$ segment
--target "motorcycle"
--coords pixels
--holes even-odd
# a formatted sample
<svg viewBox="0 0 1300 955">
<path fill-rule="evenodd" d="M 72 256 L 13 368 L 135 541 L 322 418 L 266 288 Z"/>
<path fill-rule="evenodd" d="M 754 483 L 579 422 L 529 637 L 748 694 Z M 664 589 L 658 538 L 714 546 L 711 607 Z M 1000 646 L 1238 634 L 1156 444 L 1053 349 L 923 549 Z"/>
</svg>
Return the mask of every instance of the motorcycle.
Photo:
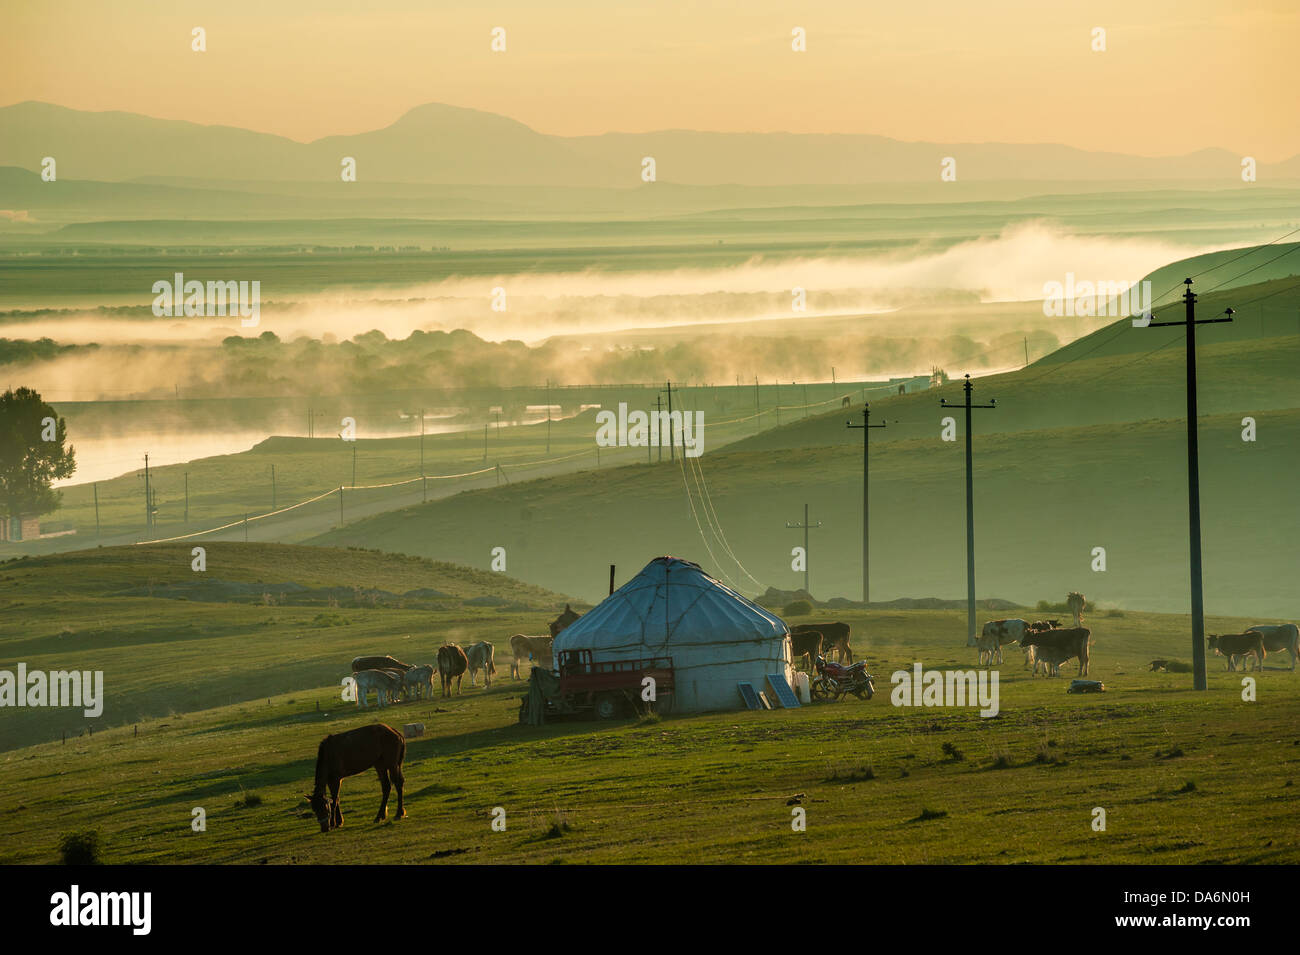
<svg viewBox="0 0 1300 955">
<path fill-rule="evenodd" d="M 866 671 L 865 661 L 860 661 L 848 666 L 826 661 L 824 657 L 819 655 L 816 659 L 815 664 L 817 675 L 810 685 L 810 696 L 817 701 L 831 699 L 838 701 L 847 693 L 851 693 L 860 699 L 870 700 L 875 692 L 874 677 Z"/>
</svg>

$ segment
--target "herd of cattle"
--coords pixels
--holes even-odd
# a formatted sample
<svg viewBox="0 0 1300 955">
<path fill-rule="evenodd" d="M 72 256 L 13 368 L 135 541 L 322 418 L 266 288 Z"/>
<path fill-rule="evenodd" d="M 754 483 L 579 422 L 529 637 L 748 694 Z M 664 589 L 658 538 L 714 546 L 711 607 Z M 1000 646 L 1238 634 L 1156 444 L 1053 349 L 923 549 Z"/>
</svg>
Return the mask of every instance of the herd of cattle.
<svg viewBox="0 0 1300 955">
<path fill-rule="evenodd" d="M 1082 594 L 1072 591 L 1067 597 L 1067 606 L 1074 618 L 1074 627 L 1062 627 L 1059 620 L 1029 622 L 1016 618 L 990 621 L 984 624 L 980 634 L 968 637 L 968 646 L 978 648 L 980 666 L 1003 661 L 1003 645 L 1018 643 L 1025 654 L 1025 666 L 1037 675 L 1040 664 L 1047 675 L 1057 675 L 1061 664 L 1077 659 L 1080 677 L 1088 674 L 1091 631 L 1082 625 L 1085 600 Z M 1239 660 L 1244 668 L 1246 657 L 1254 657 L 1256 669 L 1262 670 L 1266 652 L 1290 652 L 1291 670 L 1295 670 L 1300 651 L 1300 631 L 1294 623 L 1270 625 L 1255 625 L 1240 634 L 1207 635 L 1207 648 L 1226 658 L 1228 671 L 1234 671 Z M 1167 661 L 1153 661 L 1151 669 L 1158 669 Z"/>
<path fill-rule="evenodd" d="M 352 659 L 351 666 L 357 706 L 367 708 L 370 694 L 374 692 L 379 708 L 400 700 L 432 698 L 433 693 L 432 679 L 435 672 L 439 674 L 443 697 L 450 692 L 454 681 L 456 694 L 460 692 L 462 676 L 468 672 L 474 687 L 478 671 L 483 671 L 486 689 L 491 687 L 491 677 L 496 674 L 493 643 L 481 641 L 464 648 L 455 643 L 446 644 L 437 651 L 436 664 L 416 665 L 406 664 L 390 656 L 360 656 Z M 516 634 L 510 638 L 512 652 L 511 673 L 513 678 L 520 679 L 520 662 L 529 661 L 546 669 L 552 668 L 552 647 L 556 634 L 581 616 L 566 603 L 565 610 L 550 625 L 551 635 L 547 637 Z"/>
<path fill-rule="evenodd" d="M 380 708 L 396 701 L 433 695 L 433 673 L 439 673 L 443 697 L 453 689 L 459 694 L 462 676 L 468 671 L 473 687 L 480 669 L 489 688 L 495 671 L 493 645 L 484 640 L 464 648 L 451 642 L 438 649 L 436 664 L 410 665 L 389 656 L 360 656 L 351 661 L 357 706 L 366 707 L 373 692 Z M 1061 665 L 1077 660 L 1079 677 L 1088 675 L 1092 631 L 1082 625 L 1086 601 L 1082 594 L 1072 591 L 1065 602 L 1073 617 L 1073 626 L 1065 627 L 1056 619 L 1029 622 L 1017 617 L 986 622 L 978 635 L 970 635 L 967 646 L 977 648 L 979 665 L 1003 662 L 1003 647 L 1016 643 L 1024 653 L 1024 665 L 1036 676 L 1041 668 L 1046 676 L 1058 676 Z M 1207 648 L 1226 658 L 1229 671 L 1253 656 L 1256 669 L 1261 669 L 1267 652 L 1290 652 L 1293 671 L 1300 653 L 1300 632 L 1295 624 L 1255 625 L 1240 634 L 1208 635 Z M 840 663 L 853 663 L 849 624 L 839 622 L 796 625 L 790 629 L 793 660 L 806 659 L 810 669 L 816 659 L 835 653 Z M 553 666 L 553 643 L 559 632 L 581 617 L 567 603 L 563 612 L 550 624 L 550 636 L 513 635 L 510 639 L 512 679 L 522 679 L 520 665 L 527 661 L 549 671 Z M 1166 661 L 1153 661 L 1153 669 Z"/>
<path fill-rule="evenodd" d="M 486 686 L 490 687 L 491 676 L 496 673 L 493 644 L 482 641 L 465 648 L 453 643 L 439 648 L 436 665 L 415 665 L 404 663 L 390 656 L 358 656 L 351 663 L 357 706 L 367 708 L 369 695 L 374 692 L 378 706 L 382 707 L 399 700 L 433 698 L 432 678 L 435 672 L 439 673 L 443 696 L 447 696 L 453 681 L 458 694 L 463 675 L 468 671 L 475 686 L 477 671 L 483 670 Z"/>
<path fill-rule="evenodd" d="M 967 645 L 978 648 L 980 665 L 1003 661 L 1002 647 L 1016 642 L 1024 652 L 1025 666 L 1036 676 L 1041 665 L 1047 676 L 1059 675 L 1059 666 L 1072 660 L 1078 660 L 1079 676 L 1086 676 L 1089 671 L 1089 651 L 1091 643 L 1091 631 L 1083 626 L 1062 627 L 1059 620 L 1036 621 L 1032 623 L 1018 618 L 990 621 L 985 623 L 980 634 L 970 636 Z"/>
</svg>

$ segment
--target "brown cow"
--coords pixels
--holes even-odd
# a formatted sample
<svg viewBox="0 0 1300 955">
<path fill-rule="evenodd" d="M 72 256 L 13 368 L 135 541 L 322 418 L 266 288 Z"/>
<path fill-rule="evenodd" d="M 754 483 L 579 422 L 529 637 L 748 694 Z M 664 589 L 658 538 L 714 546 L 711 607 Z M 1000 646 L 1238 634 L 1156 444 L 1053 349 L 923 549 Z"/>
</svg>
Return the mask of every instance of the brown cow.
<svg viewBox="0 0 1300 955">
<path fill-rule="evenodd" d="M 1036 676 L 1038 662 L 1043 664 L 1045 675 L 1050 676 L 1059 676 L 1059 666 L 1072 658 L 1075 654 L 1072 649 L 1054 646 L 1037 645 L 1030 648 L 1034 654 L 1034 672 Z"/>
<path fill-rule="evenodd" d="M 1300 631 L 1294 623 L 1273 625 L 1253 625 L 1247 630 L 1259 632 L 1263 636 L 1265 650 L 1269 652 L 1289 652 L 1291 657 L 1291 670 L 1295 671 L 1298 656 L 1300 658 Z"/>
<path fill-rule="evenodd" d="M 797 633 L 820 632 L 823 638 L 823 652 L 828 654 L 831 649 L 837 650 L 838 662 L 845 663 L 852 663 L 853 657 L 850 645 L 850 627 L 847 623 L 836 622 L 820 623 L 799 625 L 791 629 L 792 638 Z"/>
<path fill-rule="evenodd" d="M 461 680 L 468 667 L 467 657 L 463 649 L 455 644 L 448 644 L 438 649 L 437 662 L 441 680 L 443 698 L 448 694 L 452 679 L 456 680 L 456 693 L 459 694 Z"/>
<path fill-rule="evenodd" d="M 797 662 L 803 656 L 810 672 L 815 662 L 815 658 L 822 654 L 823 642 L 823 635 L 820 631 L 810 630 L 800 630 L 791 634 L 792 659 Z"/>
<path fill-rule="evenodd" d="M 554 620 L 549 624 L 550 634 L 552 638 L 556 637 L 561 631 L 574 622 L 579 619 L 581 615 L 574 611 L 567 602 L 564 611 Z"/>
<path fill-rule="evenodd" d="M 1234 657 L 1238 655 L 1256 655 L 1256 669 L 1262 670 L 1266 653 L 1263 636 L 1259 631 L 1248 631 L 1244 633 L 1220 635 L 1210 634 L 1207 638 L 1207 646 L 1221 655 L 1227 657 L 1227 669 L 1231 671 L 1235 670 Z M 1246 665 L 1243 659 L 1243 671 Z"/>
<path fill-rule="evenodd" d="M 1079 661 L 1079 676 L 1087 675 L 1089 667 L 1090 630 L 1086 627 L 1052 629 L 1039 632 L 1027 632 L 1018 640 L 1022 647 L 1035 646 L 1036 659 L 1049 666 L 1059 667 L 1059 663 L 1077 657 Z M 1059 655 L 1058 650 L 1066 655 L 1058 662 L 1054 662 Z"/>
<path fill-rule="evenodd" d="M 392 670 L 403 672 L 411 669 L 412 665 L 403 663 L 390 656 L 360 656 L 352 660 L 351 667 L 353 674 L 368 669 Z"/>
</svg>

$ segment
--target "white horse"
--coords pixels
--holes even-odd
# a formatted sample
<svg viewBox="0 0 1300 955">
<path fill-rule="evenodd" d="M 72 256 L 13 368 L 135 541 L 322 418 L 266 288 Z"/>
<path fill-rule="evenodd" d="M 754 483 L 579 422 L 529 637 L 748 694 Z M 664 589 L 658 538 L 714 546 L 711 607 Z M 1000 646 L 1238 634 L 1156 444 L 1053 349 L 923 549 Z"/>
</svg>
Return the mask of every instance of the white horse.
<svg viewBox="0 0 1300 955">
<path fill-rule="evenodd" d="M 378 707 L 382 708 L 393 701 L 400 692 L 403 683 L 393 675 L 382 670 L 369 669 L 358 671 L 354 675 L 358 708 L 367 708 L 367 696 L 372 691 L 376 693 Z"/>
</svg>

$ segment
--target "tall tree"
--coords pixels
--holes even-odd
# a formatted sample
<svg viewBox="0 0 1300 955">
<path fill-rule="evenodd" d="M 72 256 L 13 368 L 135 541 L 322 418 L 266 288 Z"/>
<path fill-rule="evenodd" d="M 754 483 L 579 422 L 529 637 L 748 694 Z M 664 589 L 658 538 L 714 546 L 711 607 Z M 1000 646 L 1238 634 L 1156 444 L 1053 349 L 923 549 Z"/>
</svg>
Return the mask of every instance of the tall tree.
<svg viewBox="0 0 1300 955">
<path fill-rule="evenodd" d="M 0 515 L 7 519 L 25 516 L 37 516 L 53 511 L 60 505 L 62 494 L 51 487 L 53 481 L 70 477 L 75 470 L 74 448 L 66 445 L 66 421 L 32 389 L 22 387 L 0 394 Z"/>
</svg>

